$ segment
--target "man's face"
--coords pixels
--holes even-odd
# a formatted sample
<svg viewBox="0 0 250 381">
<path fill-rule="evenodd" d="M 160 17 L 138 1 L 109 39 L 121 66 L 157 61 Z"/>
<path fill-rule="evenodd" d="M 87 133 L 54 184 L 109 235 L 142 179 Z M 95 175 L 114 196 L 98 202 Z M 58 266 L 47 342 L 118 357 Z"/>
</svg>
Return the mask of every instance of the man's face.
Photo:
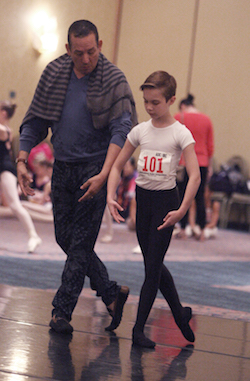
<svg viewBox="0 0 250 381">
<path fill-rule="evenodd" d="M 76 37 L 73 35 L 70 36 L 71 45 L 66 44 L 67 53 L 71 57 L 74 64 L 74 70 L 77 77 L 80 78 L 86 75 L 91 73 L 95 68 L 97 64 L 102 45 L 102 41 L 96 42 L 96 39 L 94 33 L 92 33 L 85 37 Z"/>
</svg>

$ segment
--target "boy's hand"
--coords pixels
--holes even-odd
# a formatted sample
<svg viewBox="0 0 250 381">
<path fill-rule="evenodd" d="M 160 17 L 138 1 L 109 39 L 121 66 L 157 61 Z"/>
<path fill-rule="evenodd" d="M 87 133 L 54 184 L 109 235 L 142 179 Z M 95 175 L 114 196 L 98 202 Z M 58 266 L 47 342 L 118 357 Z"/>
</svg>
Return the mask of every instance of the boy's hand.
<svg viewBox="0 0 250 381">
<path fill-rule="evenodd" d="M 119 223 L 122 222 L 126 221 L 125 220 L 120 214 L 118 211 L 122 211 L 124 210 L 115 200 L 112 200 L 108 201 L 108 206 L 111 214 L 115 221 Z"/>
<path fill-rule="evenodd" d="M 172 211 L 171 211 L 165 216 L 163 220 L 163 224 L 159 226 L 158 226 L 157 230 L 161 230 L 168 227 L 173 226 L 183 217 L 179 210 L 174 210 Z"/>
</svg>

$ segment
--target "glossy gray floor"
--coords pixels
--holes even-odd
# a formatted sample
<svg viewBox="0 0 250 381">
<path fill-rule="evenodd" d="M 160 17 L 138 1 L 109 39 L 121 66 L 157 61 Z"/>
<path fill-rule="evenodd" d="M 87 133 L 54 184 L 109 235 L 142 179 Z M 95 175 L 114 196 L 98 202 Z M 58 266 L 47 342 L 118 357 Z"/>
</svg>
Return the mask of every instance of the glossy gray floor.
<svg viewBox="0 0 250 381">
<path fill-rule="evenodd" d="M 140 288 L 143 280 L 143 264 L 141 255 L 131 253 L 137 243 L 135 233 L 130 231 L 123 225 L 114 224 L 114 236 L 112 242 L 107 244 L 101 242 L 101 238 L 105 231 L 105 224 L 102 228 L 96 247 L 96 251 L 108 268 L 110 277 L 130 287 L 130 294 L 125 307 L 122 323 L 112 336 L 103 329 L 111 322 L 102 303 L 89 288 L 87 280 L 81 297 L 74 312 L 72 324 L 75 330 L 71 338 L 50 333 L 48 325 L 50 319 L 51 301 L 59 284 L 65 256 L 55 242 L 53 224 L 36 222 L 36 228 L 43 241 L 32 256 L 27 254 L 27 238 L 19 222 L 13 218 L 0 218 L 0 380 L 15 381 L 57 380 L 116 381 L 130 380 L 135 381 L 181 380 L 198 381 L 250 381 L 250 375 L 250 244 L 249 233 L 226 230 L 220 230 L 216 239 L 203 242 L 198 242 L 192 239 L 182 240 L 173 239 L 165 260 L 174 277 L 183 304 L 192 306 L 194 313 L 192 324 L 196 337 L 195 345 L 191 347 L 178 330 L 164 300 L 158 295 L 146 326 L 148 336 L 157 342 L 155 351 L 139 350 L 131 347 L 131 332 L 135 319 Z"/>
<path fill-rule="evenodd" d="M 196 337 L 195 345 L 190 345 L 182 336 L 177 328 L 169 311 L 165 309 L 154 308 L 150 316 L 146 329 L 147 335 L 158 343 L 155 350 L 141 350 L 131 346 L 131 331 L 135 317 L 137 304 L 128 302 L 125 306 L 122 323 L 112 335 L 103 329 L 109 324 L 110 319 L 101 301 L 90 294 L 81 297 L 75 311 L 72 323 L 74 331 L 72 336 L 64 336 L 50 332 L 48 325 L 50 317 L 50 309 L 54 291 L 0 285 L 0 380 L 13 381 L 60 380 L 69 381 L 73 380 L 100 381 L 109 380 L 156 381 L 160 380 L 213 381 L 250 381 L 250 322 L 244 321 L 225 319 L 209 316 L 195 315 L 192 320 L 192 324 Z"/>
</svg>

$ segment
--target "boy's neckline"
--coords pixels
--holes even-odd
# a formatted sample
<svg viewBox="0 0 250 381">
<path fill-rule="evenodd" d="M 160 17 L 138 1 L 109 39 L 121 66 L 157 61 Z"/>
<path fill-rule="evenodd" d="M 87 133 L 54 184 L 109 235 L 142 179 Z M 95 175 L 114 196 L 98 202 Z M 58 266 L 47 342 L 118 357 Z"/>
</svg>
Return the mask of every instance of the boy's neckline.
<svg viewBox="0 0 250 381">
<path fill-rule="evenodd" d="M 160 126 L 155 126 L 153 122 L 153 121 L 152 117 L 150 120 L 152 127 L 159 129 L 162 129 L 170 127 L 176 123 L 177 122 L 174 118 L 173 121 L 171 123 Z"/>
</svg>

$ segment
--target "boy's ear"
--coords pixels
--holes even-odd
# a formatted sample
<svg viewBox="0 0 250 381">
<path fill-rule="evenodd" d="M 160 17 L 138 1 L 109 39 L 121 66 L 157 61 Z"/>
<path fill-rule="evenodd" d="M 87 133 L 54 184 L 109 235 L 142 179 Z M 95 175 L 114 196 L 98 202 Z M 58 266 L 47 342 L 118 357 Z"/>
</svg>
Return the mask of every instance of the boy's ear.
<svg viewBox="0 0 250 381">
<path fill-rule="evenodd" d="M 170 105 L 171 105 L 175 102 L 176 98 L 176 96 L 172 96 L 170 99 Z"/>
</svg>

